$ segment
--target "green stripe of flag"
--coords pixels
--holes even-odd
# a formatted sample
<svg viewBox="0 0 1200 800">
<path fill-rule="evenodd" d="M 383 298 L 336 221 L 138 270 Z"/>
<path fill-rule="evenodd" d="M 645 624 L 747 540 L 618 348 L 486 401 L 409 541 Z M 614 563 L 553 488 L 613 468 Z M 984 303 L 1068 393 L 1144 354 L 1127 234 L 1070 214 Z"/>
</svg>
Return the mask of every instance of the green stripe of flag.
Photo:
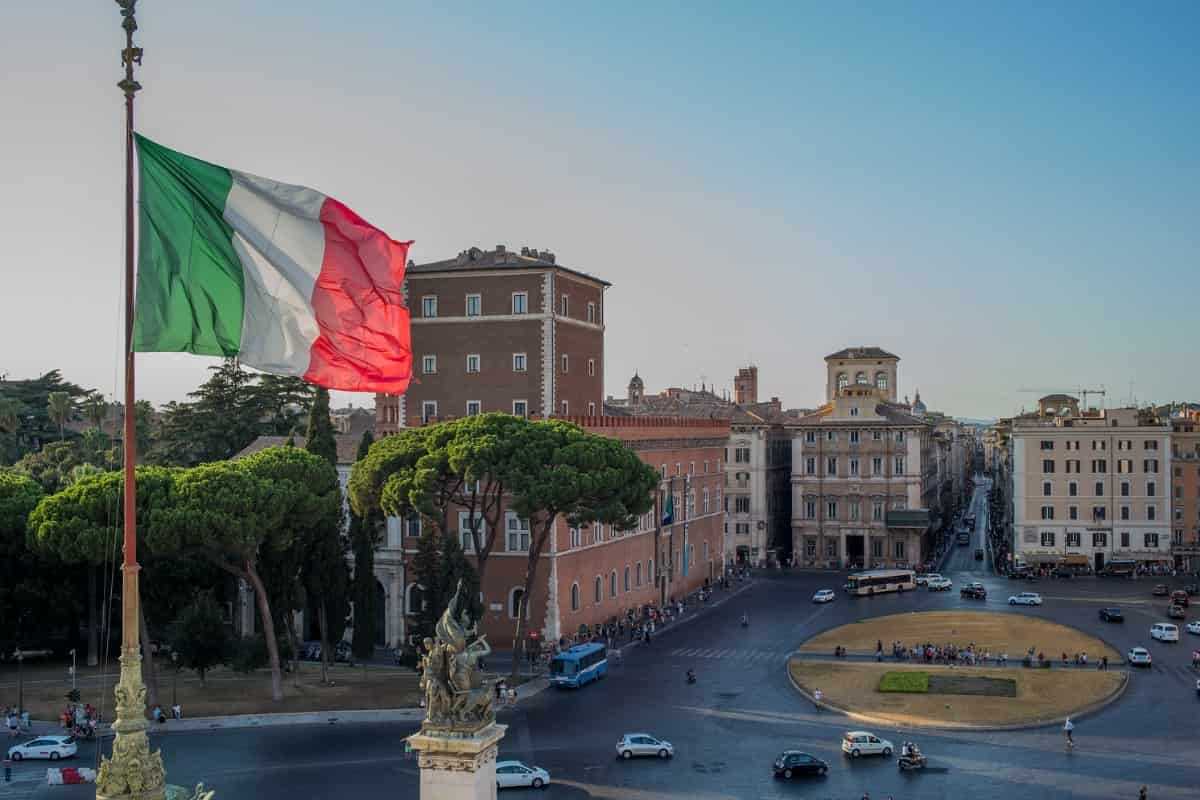
<svg viewBox="0 0 1200 800">
<path fill-rule="evenodd" d="M 139 254 L 133 348 L 143 352 L 188 352 L 201 355 L 232 356 L 240 351 L 244 300 L 244 278 L 242 266 L 232 244 L 232 229 L 222 217 L 233 180 L 227 169 L 175 152 L 135 134 L 139 157 Z"/>
</svg>

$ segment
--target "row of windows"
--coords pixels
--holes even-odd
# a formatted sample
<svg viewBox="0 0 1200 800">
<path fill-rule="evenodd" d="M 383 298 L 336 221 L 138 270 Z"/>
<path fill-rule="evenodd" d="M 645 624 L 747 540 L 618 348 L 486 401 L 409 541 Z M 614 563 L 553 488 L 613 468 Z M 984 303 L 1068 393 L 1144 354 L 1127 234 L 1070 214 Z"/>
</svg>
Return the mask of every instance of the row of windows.
<svg viewBox="0 0 1200 800">
<path fill-rule="evenodd" d="M 885 543 L 883 539 L 878 537 L 872 537 L 870 546 L 872 558 L 883 558 Z M 835 559 L 838 555 L 838 539 L 825 539 L 825 557 Z M 816 558 L 818 541 L 815 537 L 806 537 L 805 542 L 805 555 L 809 558 Z M 906 557 L 906 541 L 898 540 L 893 543 L 893 558 L 903 561 Z"/>
<path fill-rule="evenodd" d="M 888 389 L 888 373 L 881 371 L 875 373 L 875 377 L 874 384 L 877 389 L 884 390 Z M 870 386 L 871 384 L 866 372 L 860 371 L 855 374 L 854 385 L 859 385 Z M 838 390 L 846 388 L 850 382 L 848 373 L 839 373 L 836 379 L 836 383 Z"/>
<path fill-rule="evenodd" d="M 1123 497 L 1131 497 L 1131 482 L 1122 480 L 1119 485 L 1119 494 Z M 1156 481 L 1146 481 L 1146 497 L 1157 497 L 1157 486 Z M 1079 484 L 1075 481 L 1070 481 L 1067 486 L 1069 498 L 1079 496 Z M 1042 481 L 1042 495 L 1046 497 L 1053 497 L 1053 485 L 1051 481 Z M 1095 481 L 1094 486 L 1094 496 L 1099 497 L 1105 495 L 1105 481 Z"/>
<path fill-rule="evenodd" d="M 422 356 L 422 373 L 426 375 L 436 374 L 438 370 L 438 358 L 436 354 L 427 354 Z M 512 371 L 518 373 L 527 372 L 528 366 L 527 353 L 521 352 L 512 354 Z M 466 354 L 466 373 L 471 374 L 480 373 L 482 365 L 481 356 L 477 354 Z M 569 372 L 569 354 L 561 354 L 560 363 L 561 372 L 565 374 Z M 588 358 L 586 365 L 586 371 L 589 376 L 595 376 L 596 372 L 595 358 Z"/>
<path fill-rule="evenodd" d="M 1118 474 L 1130 474 L 1134 472 L 1132 459 L 1117 459 L 1116 464 L 1116 470 Z M 1159 459 L 1143 459 L 1142 464 L 1142 472 L 1149 474 L 1159 473 Z M 1108 459 L 1093 459 L 1090 463 L 1092 473 L 1098 473 L 1102 474 L 1108 472 Z M 1065 459 L 1064 464 L 1065 473 L 1081 473 L 1081 460 L 1075 459 Z M 1056 462 L 1052 459 L 1042 459 L 1042 473 L 1047 474 L 1053 474 L 1056 470 Z"/>
<path fill-rule="evenodd" d="M 860 459 L 856 457 L 851 457 L 847 460 L 849 476 L 871 475 L 880 476 L 884 475 L 883 457 L 872 457 L 871 462 L 871 469 L 870 473 L 861 471 Z M 832 476 L 838 476 L 838 457 L 827 457 L 825 465 L 825 475 Z M 901 456 L 895 456 L 893 462 L 893 470 L 892 475 L 903 475 L 905 471 L 905 458 Z M 813 457 L 807 457 L 805 463 L 805 474 L 812 475 L 817 475 L 817 459 Z"/>
<path fill-rule="evenodd" d="M 654 579 L 654 559 L 649 559 L 645 564 L 645 568 L 643 572 L 643 562 L 639 561 L 632 565 L 632 577 L 631 573 L 631 565 L 625 565 L 621 585 L 626 593 L 642 587 L 644 583 L 648 585 L 652 584 Z M 604 599 L 604 582 L 602 576 L 596 575 L 593 584 L 593 602 L 597 604 L 602 603 Z M 570 592 L 571 611 L 579 611 L 581 606 L 581 595 L 580 586 L 577 582 L 572 584 Z M 609 597 L 613 599 L 618 598 L 618 573 L 615 569 L 610 572 L 608 584 Z M 704 549 L 707 554 L 707 541 Z"/>
<path fill-rule="evenodd" d="M 529 300 L 527 292 L 511 292 L 510 309 L 512 315 L 523 315 L 529 313 Z M 482 295 L 478 293 L 466 293 L 464 302 L 465 316 L 473 317 L 482 315 Z M 422 300 L 422 318 L 436 318 L 438 314 L 438 295 L 423 295 Z M 590 323 L 599 323 L 598 305 L 593 302 L 587 302 L 585 320 Z M 559 315 L 564 317 L 569 316 L 569 296 L 564 294 L 560 296 Z"/>
<path fill-rule="evenodd" d="M 840 432 L 846 435 L 850 444 L 857 444 L 861 442 L 863 431 L 854 430 Z M 835 442 L 839 440 L 839 431 L 830 430 L 825 432 L 825 441 L 830 442 Z M 815 444 L 818 436 L 817 431 L 806 431 L 805 436 L 805 444 Z M 877 430 L 870 431 L 872 441 L 883 441 L 883 432 Z M 900 443 L 905 441 L 905 431 L 895 431 L 893 438 L 895 442 Z"/>
<path fill-rule="evenodd" d="M 422 402 L 422 411 L 421 418 L 423 423 L 427 423 L 431 420 L 438 417 L 438 401 L 428 400 Z M 525 418 L 529 416 L 529 406 L 527 400 L 512 400 L 511 412 L 513 415 Z M 467 400 L 465 414 L 471 416 L 483 413 L 482 401 L 477 400 Z M 569 401 L 563 399 L 560 403 L 560 414 L 567 417 L 570 413 Z M 596 416 L 598 405 L 594 402 L 588 402 L 587 407 L 587 417 Z"/>
<path fill-rule="evenodd" d="M 1107 510 L 1105 506 L 1092 506 L 1092 519 L 1097 521 L 1106 519 Z M 1055 508 L 1051 506 L 1041 506 L 1041 520 L 1053 520 L 1055 516 Z M 1122 505 L 1119 509 L 1119 519 L 1123 521 L 1131 521 L 1132 509 L 1127 505 Z M 1147 505 L 1145 511 L 1145 518 L 1148 522 L 1157 520 L 1157 508 L 1153 505 Z M 1079 520 L 1079 507 L 1071 505 L 1067 510 L 1069 520 Z"/>
<path fill-rule="evenodd" d="M 1040 546 L 1045 547 L 1056 547 L 1057 536 L 1056 532 L 1043 530 L 1040 534 Z M 1082 533 L 1069 531 L 1065 533 L 1065 542 L 1067 547 L 1082 547 Z M 1159 548 L 1160 533 L 1143 533 L 1143 547 L 1148 548 Z M 1093 547 L 1108 547 L 1108 532 L 1093 532 L 1091 535 Z M 1120 547 L 1129 549 L 1131 540 L 1131 532 L 1119 532 Z M 1023 537 L 1026 544 L 1033 544 L 1039 541 L 1038 534 L 1028 530 Z"/>
<path fill-rule="evenodd" d="M 1117 451 L 1133 451 L 1133 440 L 1116 440 Z M 1107 450 L 1107 440 L 1102 439 L 1098 440 L 1091 440 L 1091 450 Z M 1143 450 L 1159 450 L 1159 441 L 1153 440 L 1143 440 L 1142 445 Z M 1055 440 L 1040 440 L 1039 449 L 1045 451 L 1055 450 Z M 1064 442 L 1064 449 L 1078 451 L 1081 443 L 1079 440 L 1069 440 Z"/>
<path fill-rule="evenodd" d="M 692 475 L 696 474 L 696 462 L 692 461 L 688 463 L 687 474 Z M 674 475 L 679 476 L 683 474 L 682 469 L 682 462 L 675 462 L 674 467 Z M 722 462 L 719 458 L 713 461 L 713 472 L 720 472 L 722 468 Z M 664 479 L 668 477 L 668 464 L 660 464 L 660 474 Z M 709 474 L 709 460 L 703 460 L 702 465 L 704 474 Z"/>
<path fill-rule="evenodd" d="M 851 500 L 845 503 L 849 520 L 857 521 L 862 519 L 861 501 Z M 836 500 L 826 500 L 825 519 L 837 520 L 842 504 Z M 871 506 L 871 520 L 877 522 L 884 520 L 884 500 L 873 500 Z M 803 519 L 817 519 L 817 500 L 805 500 L 803 507 Z M 898 499 L 892 501 L 892 510 L 903 510 L 906 504 L 904 500 Z"/>
</svg>

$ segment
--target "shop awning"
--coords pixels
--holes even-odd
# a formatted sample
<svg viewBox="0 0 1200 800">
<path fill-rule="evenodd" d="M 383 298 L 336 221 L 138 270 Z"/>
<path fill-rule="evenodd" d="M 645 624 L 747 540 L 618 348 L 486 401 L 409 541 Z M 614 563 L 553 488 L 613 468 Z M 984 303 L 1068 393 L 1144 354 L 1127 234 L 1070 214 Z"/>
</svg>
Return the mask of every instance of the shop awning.
<svg viewBox="0 0 1200 800">
<path fill-rule="evenodd" d="M 1063 564 L 1071 566 L 1086 566 L 1090 564 L 1090 560 L 1087 555 L 1079 554 L 1068 554 L 1063 560 Z"/>
<path fill-rule="evenodd" d="M 1062 556 L 1053 554 L 1023 554 L 1018 557 L 1025 563 L 1032 564 L 1058 564 L 1062 560 Z"/>
</svg>

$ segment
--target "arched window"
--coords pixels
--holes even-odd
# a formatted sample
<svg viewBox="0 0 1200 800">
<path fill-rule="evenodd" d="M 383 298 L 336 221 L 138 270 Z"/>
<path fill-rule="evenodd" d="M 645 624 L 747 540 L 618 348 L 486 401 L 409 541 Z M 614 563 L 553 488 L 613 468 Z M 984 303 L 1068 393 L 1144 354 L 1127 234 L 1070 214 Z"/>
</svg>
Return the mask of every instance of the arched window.
<svg viewBox="0 0 1200 800">
<path fill-rule="evenodd" d="M 571 587 L 570 593 L 571 611 L 578 611 L 580 607 L 580 589 L 578 583 L 573 583 Z"/>
<path fill-rule="evenodd" d="M 411 615 L 419 613 L 424 608 L 424 589 L 416 583 L 410 583 L 407 587 L 406 592 L 405 613 Z"/>
<path fill-rule="evenodd" d="M 515 587 L 510 590 L 509 596 L 508 611 L 510 618 L 516 619 L 521 610 L 521 605 L 523 598 L 523 588 L 519 587 Z M 528 619 L 528 608 L 524 609 L 525 618 Z"/>
<path fill-rule="evenodd" d="M 630 579 L 631 575 L 630 566 L 626 565 L 624 569 L 623 578 L 623 588 L 625 592 L 629 592 L 631 587 L 630 584 Z"/>
<path fill-rule="evenodd" d="M 603 582 L 601 576 L 596 576 L 594 583 L 594 600 L 597 604 L 602 602 L 603 596 Z"/>
<path fill-rule="evenodd" d="M 876 373 L 875 378 L 875 384 L 877 389 L 882 390 L 887 390 L 888 386 L 888 377 L 886 373 L 881 371 Z"/>
<path fill-rule="evenodd" d="M 617 597 L 618 592 L 617 575 L 616 569 L 611 571 L 610 578 L 610 596 L 614 598 Z"/>
<path fill-rule="evenodd" d="M 636 586 L 639 587 L 642 585 L 642 564 L 640 561 L 635 564 L 635 574 Z"/>
<path fill-rule="evenodd" d="M 859 371 L 861 372 L 856 373 L 855 380 L 856 385 L 864 385 L 869 383 L 865 372 Z"/>
<path fill-rule="evenodd" d="M 840 390 L 844 389 L 848 384 L 848 377 L 846 373 L 838 373 L 836 380 L 837 389 Z"/>
</svg>

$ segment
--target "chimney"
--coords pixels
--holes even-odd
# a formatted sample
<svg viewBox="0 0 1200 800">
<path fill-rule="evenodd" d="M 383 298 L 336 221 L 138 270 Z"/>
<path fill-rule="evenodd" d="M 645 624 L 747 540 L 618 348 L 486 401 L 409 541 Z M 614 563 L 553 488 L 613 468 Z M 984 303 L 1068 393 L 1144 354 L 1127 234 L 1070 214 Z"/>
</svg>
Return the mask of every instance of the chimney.
<svg viewBox="0 0 1200 800">
<path fill-rule="evenodd" d="M 506 251 L 506 246 L 503 244 L 496 244 L 495 250 L 497 254 L 504 254 Z"/>
<path fill-rule="evenodd" d="M 526 246 L 522 246 L 520 250 L 520 254 L 527 257 L 530 256 L 530 249 Z"/>
</svg>

